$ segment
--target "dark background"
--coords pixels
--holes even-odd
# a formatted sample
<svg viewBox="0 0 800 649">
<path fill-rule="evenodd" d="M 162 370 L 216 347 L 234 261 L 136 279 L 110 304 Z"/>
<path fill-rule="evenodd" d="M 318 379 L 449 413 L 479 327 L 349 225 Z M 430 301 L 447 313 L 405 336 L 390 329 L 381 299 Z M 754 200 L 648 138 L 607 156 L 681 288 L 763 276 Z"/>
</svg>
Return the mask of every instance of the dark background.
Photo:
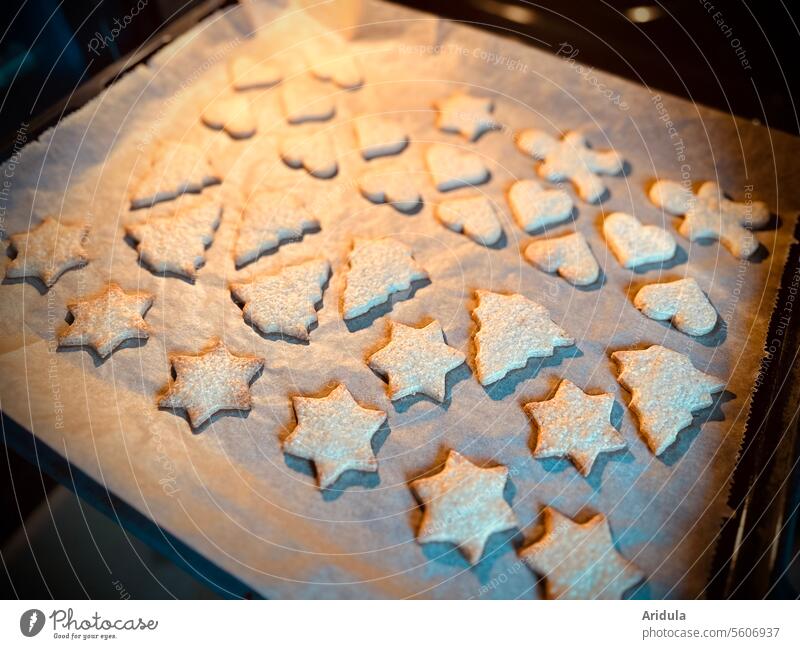
<svg viewBox="0 0 800 649">
<path fill-rule="evenodd" d="M 550 44 L 552 52 L 565 40 L 578 50 L 577 61 L 793 134 L 800 134 L 795 99 L 798 95 L 798 8 L 790 3 L 701 0 L 646 2 L 471 0 L 406 0 L 403 4 L 494 30 L 534 45 Z M 102 88 L 216 7 L 231 3 L 225 0 L 145 0 L 140 10 L 135 9 L 138 0 L 4 0 L 0 39 L 0 160 L 10 155 L 21 132 L 28 141 L 97 94 Z M 0 448 L 0 597 L 205 597 L 213 593 L 125 532 L 114 522 L 93 511 L 6 446 Z M 800 587 L 797 524 L 797 439 L 792 437 L 767 489 L 794 484 L 781 501 L 783 530 L 779 551 L 785 555 L 778 580 L 773 565 L 757 580 L 751 569 L 740 587 L 731 591 L 726 559 L 717 559 L 721 575 L 710 595 L 797 597 Z M 765 382 L 760 395 L 762 416 L 775 417 L 773 403 L 796 405 L 797 389 L 791 384 Z M 758 466 L 758 456 L 743 458 L 744 474 L 737 476 L 732 504 L 740 511 L 757 490 L 747 472 Z M 135 18 L 115 35 L 113 29 L 135 10 Z M 776 425 L 798 426 L 791 413 Z M 737 522 L 736 516 L 726 528 L 733 539 Z M 721 547 L 733 551 L 733 541 L 724 538 Z M 746 565 L 748 553 L 759 554 L 759 548 L 744 548 Z M 794 470 L 794 483 L 783 479 Z M 10 422 L 3 422 L 3 439 Z"/>
</svg>

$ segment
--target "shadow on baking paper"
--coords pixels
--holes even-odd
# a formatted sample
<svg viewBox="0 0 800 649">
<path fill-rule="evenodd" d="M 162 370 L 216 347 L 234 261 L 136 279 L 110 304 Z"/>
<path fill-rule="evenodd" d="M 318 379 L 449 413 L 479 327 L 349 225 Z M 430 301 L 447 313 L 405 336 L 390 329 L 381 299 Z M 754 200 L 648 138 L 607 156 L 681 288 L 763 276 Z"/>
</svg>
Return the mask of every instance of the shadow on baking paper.
<svg viewBox="0 0 800 649">
<path fill-rule="evenodd" d="M 487 395 L 493 400 L 499 401 L 514 393 L 518 385 L 523 382 L 535 378 L 541 369 L 558 366 L 566 359 L 583 357 L 583 352 L 575 345 L 567 347 L 556 347 L 552 356 L 541 358 L 529 358 L 524 368 L 512 370 L 501 379 L 487 386 L 482 386 Z"/>
<path fill-rule="evenodd" d="M 710 421 L 720 422 L 725 420 L 725 416 L 722 410 L 722 405 L 736 398 L 735 393 L 725 390 L 717 395 L 713 405 L 694 413 L 692 424 L 679 432 L 676 442 L 667 448 L 657 459 L 667 466 L 672 466 L 678 462 L 689 449 L 697 436 L 701 433 L 703 424 Z"/>
<path fill-rule="evenodd" d="M 96 368 L 111 360 L 112 356 L 118 352 L 123 350 L 140 348 L 146 346 L 148 338 L 131 338 L 124 341 L 114 348 L 109 356 L 104 358 L 99 355 L 94 348 L 88 345 L 59 345 L 56 350 L 61 353 L 78 353 L 85 352 L 91 357 L 94 367 Z"/>
<path fill-rule="evenodd" d="M 345 319 L 344 322 L 349 332 L 353 333 L 370 327 L 376 320 L 392 311 L 394 304 L 398 302 L 412 299 L 415 295 L 417 291 L 430 285 L 432 281 L 428 278 L 413 281 L 408 289 L 396 292 L 390 295 L 387 301 L 377 305 L 365 313 L 349 320 Z"/>
</svg>

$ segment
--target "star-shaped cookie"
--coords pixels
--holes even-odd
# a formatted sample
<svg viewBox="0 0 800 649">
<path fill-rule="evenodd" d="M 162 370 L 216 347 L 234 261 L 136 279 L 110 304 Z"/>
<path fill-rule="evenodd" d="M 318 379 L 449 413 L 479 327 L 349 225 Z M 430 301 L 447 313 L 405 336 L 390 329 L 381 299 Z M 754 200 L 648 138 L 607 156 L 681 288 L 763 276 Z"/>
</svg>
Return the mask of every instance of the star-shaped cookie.
<svg viewBox="0 0 800 649">
<path fill-rule="evenodd" d="M 461 93 L 456 93 L 445 99 L 435 102 L 435 106 L 439 112 L 436 126 L 442 131 L 462 134 L 468 141 L 475 141 L 485 132 L 498 128 L 499 124 L 494 120 L 491 114 L 494 108 L 494 103 L 491 99 L 484 97 L 476 97 Z"/>
<path fill-rule="evenodd" d="M 691 424 L 694 412 L 713 405 L 711 394 L 724 390 L 726 382 L 695 369 L 688 356 L 655 344 L 645 350 L 631 350 L 614 352 L 611 357 L 619 365 L 620 371 L 618 382 L 633 394 L 629 405 L 638 417 L 640 430 L 649 448 L 655 455 L 659 455 L 675 442 L 680 431 Z"/>
<path fill-rule="evenodd" d="M 339 384 L 328 396 L 321 398 L 295 396 L 292 400 L 297 421 L 297 425 L 283 443 L 283 449 L 286 453 L 315 462 L 318 483 L 321 489 L 330 487 L 345 471 L 352 470 L 376 472 L 379 466 L 371 445 L 372 438 L 386 419 L 386 413 L 376 409 L 366 408 L 358 404 L 344 384 Z"/>
<path fill-rule="evenodd" d="M 621 599 L 628 590 L 643 580 L 645 575 L 633 564 L 620 555 L 616 550 L 606 518 L 599 513 L 585 523 L 579 524 L 549 506 L 543 510 L 545 533 L 539 540 L 521 550 L 518 555 L 534 572 L 545 578 L 545 591 L 548 599 Z"/>
<path fill-rule="evenodd" d="M 518 527 L 517 518 L 503 496 L 509 470 L 504 466 L 485 468 L 478 467 L 455 451 L 451 450 L 442 471 L 432 476 L 412 481 L 411 486 L 426 507 L 417 536 L 418 543 L 449 542 L 457 545 L 470 563 L 474 565 L 480 560 L 488 539 L 493 534 Z"/>
<path fill-rule="evenodd" d="M 476 350 L 475 363 L 477 376 L 482 385 L 488 385 L 499 380 L 512 370 L 524 367 L 530 358 L 552 356 L 556 347 L 574 345 L 574 339 L 552 321 L 548 309 L 518 294 L 505 295 L 484 290 L 477 290 L 478 305 L 472 313 L 479 326 L 474 336 Z"/>
<path fill-rule="evenodd" d="M 169 359 L 175 374 L 175 379 L 171 379 L 166 391 L 159 401 L 159 406 L 163 408 L 184 409 L 193 428 L 198 428 L 217 412 L 229 410 L 250 410 L 252 406 L 250 384 L 264 365 L 264 359 L 256 356 L 232 354 L 220 339 L 214 339 L 204 351 L 198 354 L 170 354 Z"/>
<path fill-rule="evenodd" d="M 89 226 L 65 224 L 51 217 L 46 217 L 39 225 L 27 232 L 11 235 L 10 243 L 17 253 L 16 257 L 6 266 L 6 278 L 37 277 L 49 288 L 54 285 L 58 278 L 67 270 L 85 265 L 90 260 L 83 244 Z"/>
<path fill-rule="evenodd" d="M 258 276 L 252 282 L 231 284 L 231 293 L 236 301 L 242 303 L 243 314 L 245 321 L 255 326 L 263 333 L 281 333 L 303 341 L 309 340 L 308 328 L 318 320 L 315 307 L 322 299 L 322 289 L 330 276 L 330 263 L 324 259 L 314 259 L 303 263 L 285 267 L 279 273 Z"/>
<path fill-rule="evenodd" d="M 61 347 L 91 346 L 101 358 L 107 358 L 115 348 L 127 339 L 147 339 L 151 331 L 150 326 L 144 321 L 144 316 L 153 303 L 153 295 L 146 292 L 126 292 L 116 283 L 110 282 L 104 290 L 90 297 L 68 302 L 67 307 L 75 320 L 62 332 L 58 335 L 58 342 Z"/>
<path fill-rule="evenodd" d="M 533 454 L 537 458 L 568 458 L 583 476 L 588 476 L 599 453 L 618 451 L 626 448 L 625 440 L 609 422 L 615 398 L 610 394 L 588 395 L 566 378 L 560 383 L 554 396 L 547 401 L 531 402 L 524 405 L 525 412 L 536 422 L 538 429 L 536 445 Z"/>
<path fill-rule="evenodd" d="M 409 395 L 422 393 L 440 402 L 445 400 L 446 374 L 465 362 L 465 354 L 447 345 L 440 324 L 435 320 L 424 327 L 417 328 L 390 321 L 391 340 L 387 345 L 369 357 L 368 364 L 372 369 L 388 378 L 388 392 L 392 400 L 400 399 Z"/>
</svg>

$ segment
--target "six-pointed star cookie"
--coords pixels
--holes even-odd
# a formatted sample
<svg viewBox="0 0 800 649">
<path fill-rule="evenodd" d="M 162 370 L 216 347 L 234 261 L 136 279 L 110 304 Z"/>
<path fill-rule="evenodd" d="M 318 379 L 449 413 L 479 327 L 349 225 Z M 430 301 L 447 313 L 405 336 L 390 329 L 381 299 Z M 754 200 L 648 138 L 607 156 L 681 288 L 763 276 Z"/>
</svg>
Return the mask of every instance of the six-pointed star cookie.
<svg viewBox="0 0 800 649">
<path fill-rule="evenodd" d="M 6 269 L 6 278 L 38 277 L 48 288 L 54 285 L 58 278 L 67 270 L 85 265 L 90 260 L 82 242 L 88 231 L 88 226 L 64 224 L 51 217 L 47 217 L 37 226 L 27 232 L 11 235 L 10 243 L 17 253 L 16 257 L 10 261 Z"/>
<path fill-rule="evenodd" d="M 446 374 L 465 362 L 465 354 L 447 345 L 440 324 L 435 320 L 424 327 L 417 328 L 390 321 L 391 339 L 387 345 L 370 356 L 368 363 L 371 368 L 381 374 L 388 377 L 388 390 L 391 400 L 400 399 L 409 395 L 421 393 L 441 402 L 445 399 Z"/>
<path fill-rule="evenodd" d="M 507 466 L 480 468 L 452 449 L 442 471 L 433 476 L 412 481 L 411 486 L 426 507 L 417 536 L 418 543 L 447 542 L 456 544 L 471 564 L 477 563 L 481 557 L 488 539 L 493 534 L 518 527 L 517 518 L 503 496 L 508 474 Z"/>
<path fill-rule="evenodd" d="M 218 411 L 233 410 L 251 410 L 252 401 L 249 386 L 258 372 L 263 368 L 264 359 L 256 356 L 232 354 L 220 339 L 214 339 L 206 350 L 198 354 L 170 354 L 169 359 L 175 373 L 175 379 L 171 379 L 165 394 L 159 399 L 159 406 L 163 408 L 184 409 L 193 428 L 198 428 Z"/>
<path fill-rule="evenodd" d="M 319 488 L 329 488 L 347 469 L 368 472 L 376 472 L 379 466 L 371 445 L 371 439 L 386 419 L 386 413 L 376 409 L 366 408 L 358 404 L 344 384 L 339 384 L 328 396 L 321 398 L 295 396 L 292 400 L 297 421 L 297 425 L 283 443 L 283 449 L 286 453 L 315 462 Z"/>
<path fill-rule="evenodd" d="M 101 358 L 107 358 L 117 346 L 129 339 L 148 339 L 151 327 L 144 321 L 144 316 L 153 303 L 153 295 L 146 292 L 126 292 L 116 283 L 111 282 L 99 293 L 84 299 L 67 302 L 67 307 L 74 317 L 74 321 L 58 337 L 59 346 L 70 347 L 87 345 L 93 348 Z"/>
<path fill-rule="evenodd" d="M 439 112 L 437 126 L 440 130 L 448 132 L 459 133 L 469 140 L 474 141 L 487 131 L 498 128 L 499 124 L 494 120 L 491 114 L 495 106 L 491 99 L 484 97 L 475 97 L 461 93 L 457 93 L 445 99 L 435 102 L 435 106 Z"/>
<path fill-rule="evenodd" d="M 552 399 L 545 401 L 527 403 L 524 408 L 527 414 L 534 419 L 538 428 L 534 457 L 539 458 L 568 457 L 583 476 L 588 476 L 599 453 L 621 450 L 627 447 L 624 439 L 610 423 L 610 417 L 615 398 L 610 394 L 588 395 L 567 379 L 563 379 Z"/>
<path fill-rule="evenodd" d="M 616 551 L 607 521 L 602 514 L 597 514 L 586 523 L 579 524 L 549 506 L 543 510 L 545 533 L 540 539 L 519 552 L 520 557 L 534 572 L 545 578 L 545 591 L 548 599 L 620 599 L 631 588 L 644 579 L 644 574 L 633 564 L 625 559 Z"/>
</svg>

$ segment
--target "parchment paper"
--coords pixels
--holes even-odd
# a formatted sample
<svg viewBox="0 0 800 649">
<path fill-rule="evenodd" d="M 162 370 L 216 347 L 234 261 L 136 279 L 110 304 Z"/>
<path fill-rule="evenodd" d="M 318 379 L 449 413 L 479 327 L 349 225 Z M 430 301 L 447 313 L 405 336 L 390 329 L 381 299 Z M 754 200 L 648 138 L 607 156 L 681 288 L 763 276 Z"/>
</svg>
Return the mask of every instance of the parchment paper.
<svg viewBox="0 0 800 649">
<path fill-rule="evenodd" d="M 288 127 L 280 117 L 277 88 L 253 96 L 261 124 L 257 137 L 237 143 L 198 124 L 203 104 L 225 88 L 225 57 L 245 52 L 282 61 L 290 83 L 305 72 L 301 51 L 329 28 L 305 12 L 258 2 L 247 9 L 264 27 L 249 39 L 239 10 L 211 17 L 18 154 L 1 171 L 10 184 L 3 219 L 6 233 L 25 231 L 47 213 L 62 213 L 63 220 L 89 219 L 91 264 L 67 273 L 44 295 L 29 281 L 2 285 L 0 397 L 3 411 L 91 476 L 192 547 L 267 597 L 504 597 L 540 597 L 536 579 L 517 559 L 514 548 L 538 536 L 540 508 L 549 504 L 582 521 L 596 511 L 607 515 L 619 550 L 649 575 L 636 597 L 701 597 L 746 421 L 768 322 L 800 199 L 796 139 L 672 97 L 660 101 L 647 89 L 505 39 L 388 5 L 369 3 L 360 7 L 360 28 L 325 36 L 324 47 L 341 46 L 357 54 L 368 83 L 353 93 L 327 86 L 337 102 L 336 119 L 313 127 Z M 393 405 L 363 359 L 386 342 L 388 317 L 411 325 L 438 319 L 450 344 L 472 355 L 474 290 L 478 288 L 521 293 L 545 305 L 577 344 L 483 389 L 467 368 L 452 373 L 446 404 L 412 398 Z M 602 285 L 581 291 L 524 263 L 519 250 L 530 238 L 509 218 L 504 193 L 515 178 L 536 178 L 533 162 L 516 151 L 511 134 L 523 127 L 582 130 L 597 148 L 615 147 L 628 162 L 627 175 L 607 179 L 611 195 L 600 207 L 576 200 L 575 220 L 548 233 L 584 232 L 603 269 Z M 221 188 L 227 209 L 196 283 L 156 276 L 138 264 L 136 251 L 124 238 L 128 188 L 134 183 L 152 146 L 166 137 L 206 145 L 228 175 Z M 436 468 L 451 447 L 479 463 L 508 465 L 511 478 L 507 495 L 521 522 L 521 533 L 494 537 L 481 564 L 472 569 L 451 545 L 420 546 L 414 539 L 421 511 L 407 483 Z M 649 453 L 627 408 L 630 396 L 616 383 L 610 352 L 658 343 L 690 355 L 696 367 L 729 381 L 716 406 L 700 413 L 662 458 Z M 290 395 L 323 393 L 343 381 L 361 402 L 388 411 L 388 425 L 376 437 L 378 476 L 348 476 L 330 493 L 319 493 L 309 464 L 283 456 L 279 441 L 294 424 Z M 157 409 L 156 398 L 169 379 L 167 352 L 200 350 L 212 336 L 221 336 L 232 350 L 266 357 L 266 369 L 253 386 L 254 408 L 248 415 L 219 417 L 197 434 L 179 414 Z M 566 461 L 534 461 L 530 450 L 534 432 L 520 405 L 548 397 L 563 377 L 592 392 L 609 391 L 617 397 L 614 418 L 630 448 L 601 460 L 587 480 Z M 718 181 L 735 199 L 764 199 L 781 218 L 775 226 L 758 233 L 764 253 L 740 263 L 718 244 L 691 244 L 674 231 L 679 219 L 666 217 L 647 200 L 646 189 L 654 177 L 681 179 Z M 327 256 L 335 270 L 308 345 L 261 336 L 245 324 L 227 289 L 228 283 L 318 255 Z M 101 364 L 87 351 L 55 351 L 55 334 L 64 324 L 67 299 L 98 290 L 107 279 L 157 295 L 147 319 L 157 331 L 144 345 L 125 347 Z M 432 214 L 439 195 L 425 170 L 421 155 L 431 141 L 478 151 L 493 173 L 489 185 L 448 193 L 448 197 L 484 192 L 501 206 L 505 231 L 504 244 L 490 250 L 444 228 Z M 341 318 L 340 301 L 352 238 L 388 235 L 406 242 L 432 281 L 348 327 Z M 363 163 L 351 129 L 354 115 L 388 113 L 406 124 L 414 142 L 399 158 L 412 166 L 424 192 L 425 208 L 412 217 L 364 200 L 353 185 Z M 323 228 L 237 272 L 231 254 L 238 221 L 237 197 L 258 183 L 294 189 L 315 200 Z M 630 300 L 641 285 L 685 276 L 695 277 L 720 313 L 722 326 L 696 341 L 639 313 Z M 600 230 L 602 215 L 619 209 L 672 230 L 681 245 L 675 261 L 634 273 L 621 268 L 605 246 Z M 502 128 L 471 144 L 435 129 L 432 102 L 457 90 L 493 96 Z M 341 172 L 325 182 L 283 166 L 275 151 L 276 137 L 299 128 L 326 129 L 335 137 Z"/>
</svg>

